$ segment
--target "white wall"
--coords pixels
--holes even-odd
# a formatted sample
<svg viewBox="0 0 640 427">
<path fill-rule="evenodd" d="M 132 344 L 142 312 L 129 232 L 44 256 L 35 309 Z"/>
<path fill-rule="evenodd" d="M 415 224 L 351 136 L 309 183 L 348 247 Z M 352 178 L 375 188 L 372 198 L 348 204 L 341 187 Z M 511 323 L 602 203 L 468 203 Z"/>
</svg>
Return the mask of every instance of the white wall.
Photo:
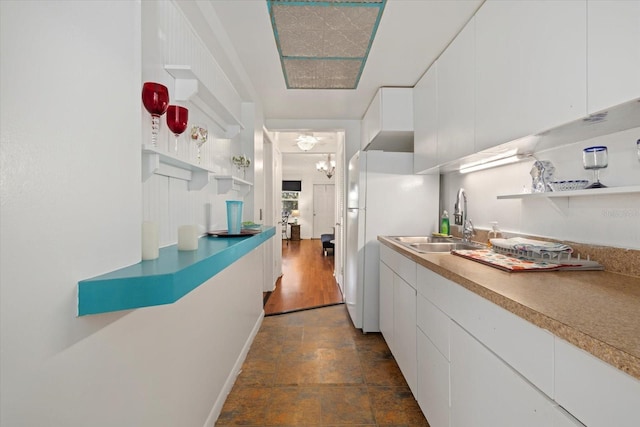
<svg viewBox="0 0 640 427">
<path fill-rule="evenodd" d="M 490 228 L 489 221 L 498 221 L 502 230 L 591 244 L 597 244 L 625 248 L 640 249 L 640 194 L 615 195 L 553 199 L 497 200 L 498 195 L 522 193 L 523 188 L 531 189 L 530 172 L 534 159 L 515 164 L 463 175 L 456 172 L 444 175 L 442 181 L 441 208 L 453 213 L 457 188 L 464 187 L 468 198 L 468 213 L 475 226 L 481 228 Z M 640 127 L 605 136 L 582 141 L 560 148 L 539 153 L 536 158 L 550 161 L 555 167 L 555 178 L 559 180 L 576 179 L 592 180 L 593 174 L 582 167 L 582 148 L 594 145 L 608 146 L 609 166 L 600 172 L 601 182 L 610 187 L 640 185 L 640 164 L 636 152 L 636 141 L 640 136 Z"/>
<path fill-rule="evenodd" d="M 220 95 L 224 97 L 230 110 L 245 121 L 245 129 L 232 139 L 223 138 L 216 130 L 216 123 L 193 104 L 173 99 L 175 80 L 164 68 L 165 64 L 190 66 L 209 88 L 226 88 L 229 83 L 216 61 L 174 2 L 163 1 L 159 2 L 142 2 L 142 81 L 158 81 L 168 86 L 171 99 L 170 103 L 184 106 L 189 109 L 189 129 L 179 137 L 178 151 L 174 151 L 175 139 L 168 129 L 163 116 L 161 120 L 157 146 L 183 159 L 197 162 L 197 147 L 187 135 L 192 125 L 206 126 L 209 130 L 209 139 L 201 148 L 201 164 L 221 175 L 233 175 L 252 182 L 254 178 L 253 170 L 248 170 L 246 176 L 233 165 L 231 159 L 233 155 L 244 154 L 250 157 L 254 165 L 261 167 L 262 116 L 252 103 L 241 103 L 238 94 L 229 87 Z M 214 180 L 200 191 L 189 191 L 185 180 L 156 175 L 143 182 L 143 219 L 160 223 L 161 246 L 173 244 L 177 241 L 177 227 L 186 224 L 198 224 L 201 231 L 227 229 L 225 200 L 244 200 L 243 219 L 254 219 L 254 194 L 262 194 L 263 187 L 260 181 L 256 188 L 246 195 L 235 190 L 218 195 L 218 182 Z M 150 141 L 150 117 L 143 108 L 141 119 L 143 123 L 143 141 Z M 254 150 L 253 139 L 257 132 L 260 136 L 258 149 Z M 262 180 L 260 167 L 256 176 Z"/>
<path fill-rule="evenodd" d="M 112 2 L 1 1 L 0 6 L 1 179 L 0 300 L 1 361 L 0 426 L 196 426 L 211 425 L 230 385 L 233 373 L 262 317 L 262 247 L 250 254 L 172 305 L 76 318 L 76 290 L 78 281 L 140 261 L 140 221 L 153 210 L 145 192 L 156 183 L 141 184 L 140 141 L 148 138 L 148 115 L 141 106 L 140 93 L 143 77 L 172 83 L 156 66 L 164 60 L 155 49 L 155 61 L 141 62 L 142 37 L 167 36 L 156 30 L 150 35 L 142 30 L 150 16 L 143 11 L 156 3 L 135 1 Z M 205 147 L 222 170 L 231 150 L 222 142 Z M 180 190 L 196 200 L 187 200 L 186 221 L 202 215 L 199 196 Z M 160 130 L 166 144 L 166 128 Z M 173 236 L 163 235 L 164 244 Z M 218 196 L 208 197 L 215 204 Z"/>
</svg>

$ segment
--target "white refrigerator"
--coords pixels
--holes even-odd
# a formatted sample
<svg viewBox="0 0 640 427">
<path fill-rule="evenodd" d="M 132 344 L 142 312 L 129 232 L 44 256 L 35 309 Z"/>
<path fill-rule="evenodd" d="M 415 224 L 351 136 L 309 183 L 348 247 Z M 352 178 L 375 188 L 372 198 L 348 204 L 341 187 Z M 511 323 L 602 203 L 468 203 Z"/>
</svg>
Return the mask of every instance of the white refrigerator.
<svg viewBox="0 0 640 427">
<path fill-rule="evenodd" d="M 378 235 L 429 235 L 437 230 L 439 215 L 439 175 L 413 175 L 413 154 L 376 151 L 359 151 L 350 159 L 348 173 L 348 192 L 346 234 L 345 297 L 348 311 L 355 326 L 365 332 L 379 332 L 379 248 Z"/>
</svg>

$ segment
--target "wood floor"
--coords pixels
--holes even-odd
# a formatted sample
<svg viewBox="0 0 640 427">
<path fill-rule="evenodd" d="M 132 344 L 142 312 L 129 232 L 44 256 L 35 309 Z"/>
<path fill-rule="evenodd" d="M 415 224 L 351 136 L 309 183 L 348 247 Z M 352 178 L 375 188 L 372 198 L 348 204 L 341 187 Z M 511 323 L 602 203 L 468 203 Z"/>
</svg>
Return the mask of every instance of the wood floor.
<svg viewBox="0 0 640 427">
<path fill-rule="evenodd" d="M 276 288 L 269 297 L 264 307 L 266 315 L 285 313 L 293 311 L 341 303 L 343 302 L 343 297 L 333 275 L 334 271 L 334 259 L 332 255 L 324 256 L 321 241 L 317 239 L 305 239 L 298 241 L 283 241 L 282 250 L 282 264 L 283 274 L 276 283 Z"/>
</svg>

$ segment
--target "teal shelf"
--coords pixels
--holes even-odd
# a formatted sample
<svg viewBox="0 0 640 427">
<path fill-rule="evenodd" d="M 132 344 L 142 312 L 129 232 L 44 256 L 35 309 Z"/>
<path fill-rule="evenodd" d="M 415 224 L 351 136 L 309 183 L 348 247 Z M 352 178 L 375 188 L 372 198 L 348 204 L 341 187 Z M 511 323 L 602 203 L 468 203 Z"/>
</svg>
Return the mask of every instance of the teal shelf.
<svg viewBox="0 0 640 427">
<path fill-rule="evenodd" d="M 203 237 L 199 239 L 199 248 L 195 251 L 177 251 L 177 245 L 161 248 L 159 258 L 138 263 L 106 274 L 78 282 L 78 315 L 81 316 L 160 305 L 173 303 L 275 235 L 275 227 L 267 227 L 258 234 L 245 237 L 224 238 L 220 237 Z"/>
</svg>

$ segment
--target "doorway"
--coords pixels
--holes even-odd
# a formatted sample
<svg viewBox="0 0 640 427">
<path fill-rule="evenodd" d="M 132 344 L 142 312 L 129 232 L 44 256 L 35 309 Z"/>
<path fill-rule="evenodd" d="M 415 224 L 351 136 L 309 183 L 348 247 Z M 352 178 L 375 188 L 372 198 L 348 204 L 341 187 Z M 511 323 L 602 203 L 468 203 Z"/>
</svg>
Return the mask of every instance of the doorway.
<svg viewBox="0 0 640 427">
<path fill-rule="evenodd" d="M 320 238 L 322 234 L 334 234 L 335 214 L 335 184 L 314 184 L 313 189 L 313 238 Z"/>
</svg>

